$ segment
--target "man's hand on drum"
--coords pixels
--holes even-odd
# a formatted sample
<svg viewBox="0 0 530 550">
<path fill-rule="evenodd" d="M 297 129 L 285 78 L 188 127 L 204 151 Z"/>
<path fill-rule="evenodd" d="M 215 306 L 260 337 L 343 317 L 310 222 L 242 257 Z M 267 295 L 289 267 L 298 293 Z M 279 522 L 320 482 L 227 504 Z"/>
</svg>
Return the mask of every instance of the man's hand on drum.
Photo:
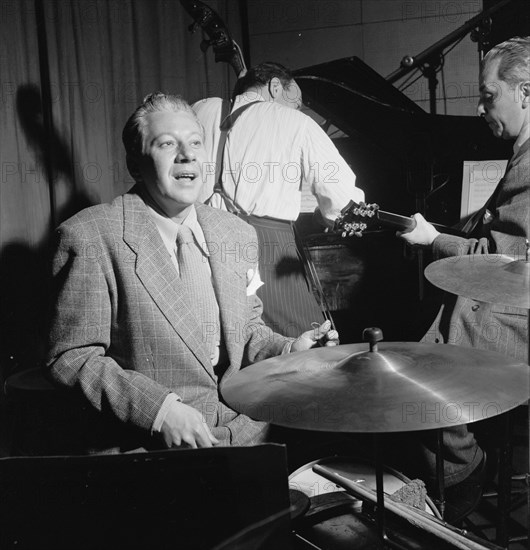
<svg viewBox="0 0 530 550">
<path fill-rule="evenodd" d="M 295 340 L 293 342 L 291 346 L 291 352 L 303 351 L 312 348 L 317 345 L 326 346 L 334 346 L 339 344 L 339 335 L 337 331 L 331 328 L 331 322 L 328 320 L 319 326 L 316 322 L 314 328 L 305 332 Z"/>
</svg>

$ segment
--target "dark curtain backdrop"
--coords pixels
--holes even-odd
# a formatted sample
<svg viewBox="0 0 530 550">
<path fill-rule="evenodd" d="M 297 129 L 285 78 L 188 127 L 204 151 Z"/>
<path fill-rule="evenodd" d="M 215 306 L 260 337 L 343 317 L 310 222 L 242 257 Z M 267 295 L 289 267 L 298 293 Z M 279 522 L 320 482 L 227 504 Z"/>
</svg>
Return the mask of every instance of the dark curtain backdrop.
<svg viewBox="0 0 530 550">
<path fill-rule="evenodd" d="M 211 49 L 204 55 L 199 46 L 203 36 L 200 28 L 193 36 L 187 29 L 193 20 L 176 0 L 4 0 L 0 6 L 0 71 L 1 93 L 0 155 L 1 159 L 0 204 L 0 383 L 13 371 L 41 365 L 46 337 L 46 313 L 50 235 L 53 227 L 85 206 L 109 201 L 132 186 L 132 181 L 126 170 L 120 135 L 125 121 L 146 94 L 157 89 L 176 93 L 191 101 L 210 96 L 228 96 L 235 80 L 228 64 L 216 64 Z M 224 19 L 235 39 L 240 39 L 240 24 L 237 1 L 205 1 Z M 49 98 L 46 93 L 46 79 L 49 83 Z M 47 55 L 47 63 L 38 61 Z M 48 112 L 49 124 L 44 123 Z"/>
</svg>

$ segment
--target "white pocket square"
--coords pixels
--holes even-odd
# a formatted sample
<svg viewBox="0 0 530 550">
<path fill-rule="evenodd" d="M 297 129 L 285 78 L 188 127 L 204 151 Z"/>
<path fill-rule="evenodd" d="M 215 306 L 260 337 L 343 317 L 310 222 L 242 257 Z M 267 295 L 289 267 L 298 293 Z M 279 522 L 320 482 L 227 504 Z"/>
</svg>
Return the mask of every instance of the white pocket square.
<svg viewBox="0 0 530 550">
<path fill-rule="evenodd" d="M 258 289 L 264 284 L 261 280 L 258 268 L 254 269 L 249 269 L 246 276 L 247 282 L 247 289 L 246 287 L 247 296 L 251 296 L 255 294 Z"/>
</svg>

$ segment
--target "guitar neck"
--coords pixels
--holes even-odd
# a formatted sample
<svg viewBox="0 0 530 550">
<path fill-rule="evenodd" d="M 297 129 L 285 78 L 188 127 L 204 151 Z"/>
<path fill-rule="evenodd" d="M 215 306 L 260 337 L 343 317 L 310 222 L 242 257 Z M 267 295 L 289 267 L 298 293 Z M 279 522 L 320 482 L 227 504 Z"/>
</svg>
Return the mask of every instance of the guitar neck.
<svg viewBox="0 0 530 550">
<path fill-rule="evenodd" d="M 417 225 L 413 218 L 400 215 L 380 210 L 377 210 L 377 218 L 382 224 L 394 227 L 400 230 L 412 230 Z M 464 236 L 463 232 L 455 229 L 451 227 L 440 224 L 432 223 L 432 224 L 439 232 L 459 236 Z"/>
</svg>

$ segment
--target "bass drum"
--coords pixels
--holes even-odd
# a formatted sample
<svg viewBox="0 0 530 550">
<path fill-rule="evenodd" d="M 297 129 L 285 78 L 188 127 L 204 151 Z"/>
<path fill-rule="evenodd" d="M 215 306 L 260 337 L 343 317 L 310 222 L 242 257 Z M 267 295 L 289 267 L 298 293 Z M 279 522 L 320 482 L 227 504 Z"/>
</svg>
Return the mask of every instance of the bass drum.
<svg viewBox="0 0 530 550">
<path fill-rule="evenodd" d="M 362 481 L 368 487 L 376 490 L 375 471 L 373 466 L 358 459 L 347 457 L 329 457 L 310 462 L 289 475 L 289 487 L 292 492 L 300 492 L 307 496 L 310 502 L 309 509 L 293 521 L 296 548 L 319 548 L 333 550 L 351 549 L 370 550 L 379 547 L 380 539 L 376 526 L 373 505 L 357 500 L 340 487 L 311 470 L 315 464 L 332 466 L 335 471 L 353 481 Z M 391 539 L 411 549 L 440 548 L 438 539 L 430 540 L 431 536 L 407 524 L 398 518 L 393 518 L 387 513 L 386 523 L 387 533 Z M 385 494 L 391 494 L 400 489 L 411 480 L 392 468 L 385 468 L 383 477 Z M 440 515 L 432 500 L 427 496 L 425 511 L 439 519 Z"/>
</svg>

